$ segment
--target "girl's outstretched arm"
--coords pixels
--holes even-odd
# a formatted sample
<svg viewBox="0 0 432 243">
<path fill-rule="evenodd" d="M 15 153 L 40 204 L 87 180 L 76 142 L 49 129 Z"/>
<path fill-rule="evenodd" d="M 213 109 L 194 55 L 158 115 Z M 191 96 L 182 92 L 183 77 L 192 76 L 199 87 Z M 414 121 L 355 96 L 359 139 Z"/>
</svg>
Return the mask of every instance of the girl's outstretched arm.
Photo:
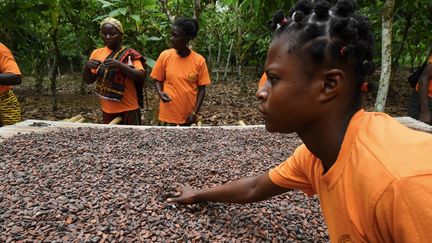
<svg viewBox="0 0 432 243">
<path fill-rule="evenodd" d="M 278 186 L 272 182 L 267 172 L 265 174 L 257 176 L 244 178 L 221 185 L 205 189 L 194 189 L 186 185 L 179 184 L 178 197 L 170 198 L 167 199 L 168 202 L 176 202 L 186 204 L 190 204 L 201 201 L 236 203 L 248 203 L 261 201 L 282 193 L 289 191 L 289 189 L 283 188 Z"/>
</svg>

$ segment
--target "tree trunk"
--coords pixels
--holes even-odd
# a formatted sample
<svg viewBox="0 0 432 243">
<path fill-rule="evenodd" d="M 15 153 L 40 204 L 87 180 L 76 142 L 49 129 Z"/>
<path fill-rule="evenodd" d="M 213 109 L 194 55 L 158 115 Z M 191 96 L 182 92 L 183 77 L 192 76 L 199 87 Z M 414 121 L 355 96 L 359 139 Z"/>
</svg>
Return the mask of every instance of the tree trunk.
<svg viewBox="0 0 432 243">
<path fill-rule="evenodd" d="M 159 1 L 161 5 L 163 13 L 164 12 L 168 19 L 171 24 L 173 24 L 175 20 L 175 16 L 173 16 L 168 6 L 167 0 L 159 0 Z"/>
<path fill-rule="evenodd" d="M 227 79 L 227 75 L 228 69 L 230 62 L 231 55 L 233 44 L 233 39 L 230 44 L 229 52 L 228 55 L 227 62 L 225 67 L 224 76 L 223 80 L 226 81 Z"/>
<path fill-rule="evenodd" d="M 58 107 L 57 106 L 56 87 L 57 71 L 59 66 L 60 52 L 57 41 L 57 38 L 58 28 L 54 28 L 53 31 L 52 35 L 52 39 L 54 46 L 55 55 L 54 60 L 53 67 L 51 75 L 51 96 L 52 110 L 53 112 L 57 111 Z"/>
<path fill-rule="evenodd" d="M 401 43 L 399 48 L 397 52 L 396 51 L 395 56 L 393 59 L 392 65 L 393 71 L 393 72 L 391 73 L 396 74 L 399 68 L 400 64 L 400 62 L 399 61 L 406 43 L 409 31 L 412 25 L 412 13 L 410 12 L 406 18 L 406 22 L 404 28 L 402 36 L 400 43 Z"/>
<path fill-rule="evenodd" d="M 379 86 L 378 93 L 375 105 L 375 110 L 380 112 L 384 111 L 390 80 L 392 68 L 391 65 L 392 61 L 391 54 L 391 44 L 392 30 L 393 20 L 394 4 L 394 0 L 386 0 L 383 8 L 382 23 L 382 54 L 381 73 Z"/>
<path fill-rule="evenodd" d="M 193 17 L 199 21 L 200 15 L 202 10 L 201 7 L 201 1 L 199 0 L 195 0 L 193 1 L 194 5 L 194 15 Z"/>
</svg>

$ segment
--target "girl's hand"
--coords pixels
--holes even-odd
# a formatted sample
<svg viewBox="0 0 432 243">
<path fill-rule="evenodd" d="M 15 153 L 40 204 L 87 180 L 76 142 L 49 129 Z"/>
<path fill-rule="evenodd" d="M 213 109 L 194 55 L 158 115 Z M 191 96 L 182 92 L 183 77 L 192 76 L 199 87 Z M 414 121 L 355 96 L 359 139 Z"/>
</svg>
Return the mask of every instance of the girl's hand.
<svg viewBox="0 0 432 243">
<path fill-rule="evenodd" d="M 175 202 L 183 204 L 192 204 L 196 202 L 197 201 L 195 197 L 196 195 L 197 190 L 192 188 L 187 184 L 183 185 L 184 184 L 176 184 L 177 186 L 177 193 L 176 193 L 173 195 L 177 197 L 169 198 L 168 197 L 167 202 Z"/>
<path fill-rule="evenodd" d="M 85 68 L 90 69 L 97 69 L 102 63 L 101 61 L 93 59 L 91 59 L 85 63 Z"/>
<path fill-rule="evenodd" d="M 166 103 L 171 101 L 171 97 L 165 92 L 161 92 L 160 91 L 159 96 L 162 101 L 162 102 Z"/>
</svg>

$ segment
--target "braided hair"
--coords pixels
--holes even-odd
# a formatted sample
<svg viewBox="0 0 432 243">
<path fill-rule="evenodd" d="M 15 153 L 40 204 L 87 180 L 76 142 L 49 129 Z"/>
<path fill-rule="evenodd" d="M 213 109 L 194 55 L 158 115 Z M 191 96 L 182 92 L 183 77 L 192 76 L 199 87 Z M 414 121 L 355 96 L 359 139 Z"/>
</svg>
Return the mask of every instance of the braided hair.
<svg viewBox="0 0 432 243">
<path fill-rule="evenodd" d="M 323 64 L 329 64 L 342 65 L 352 71 L 359 91 L 365 91 L 365 77 L 372 74 L 374 70 L 373 57 L 373 38 L 370 24 L 367 18 L 355 13 L 356 6 L 354 0 L 338 0 L 333 8 L 329 3 L 323 0 L 310 1 L 306 0 L 300 0 L 289 12 L 288 16 L 285 16 L 282 10 L 277 11 L 272 18 L 271 27 L 275 32 L 275 37 L 280 36 L 283 32 L 288 34 L 295 40 L 292 49 L 302 49 L 302 55 L 306 54 L 310 59 L 312 64 L 319 66 Z"/>
<path fill-rule="evenodd" d="M 186 35 L 192 38 L 195 38 L 197 35 L 199 29 L 199 25 L 197 20 L 193 18 L 179 17 L 174 23 L 174 25 L 179 27 L 183 30 Z"/>
</svg>

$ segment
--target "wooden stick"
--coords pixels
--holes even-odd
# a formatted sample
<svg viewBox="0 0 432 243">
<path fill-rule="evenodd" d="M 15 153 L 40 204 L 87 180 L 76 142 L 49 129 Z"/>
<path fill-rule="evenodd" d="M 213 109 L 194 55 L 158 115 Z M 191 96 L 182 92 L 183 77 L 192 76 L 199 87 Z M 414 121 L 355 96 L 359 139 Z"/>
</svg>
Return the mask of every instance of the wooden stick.
<svg viewBox="0 0 432 243">
<path fill-rule="evenodd" d="M 117 125 L 122 121 L 122 117 L 117 117 L 113 119 L 109 124 L 110 125 Z"/>
<path fill-rule="evenodd" d="M 80 115 L 77 115 L 65 121 L 70 122 L 77 122 L 75 121 L 79 120 L 83 118 L 83 116 L 79 114 Z"/>
<path fill-rule="evenodd" d="M 84 117 L 76 121 L 76 123 L 82 123 L 86 120 L 85 119 Z"/>
</svg>

